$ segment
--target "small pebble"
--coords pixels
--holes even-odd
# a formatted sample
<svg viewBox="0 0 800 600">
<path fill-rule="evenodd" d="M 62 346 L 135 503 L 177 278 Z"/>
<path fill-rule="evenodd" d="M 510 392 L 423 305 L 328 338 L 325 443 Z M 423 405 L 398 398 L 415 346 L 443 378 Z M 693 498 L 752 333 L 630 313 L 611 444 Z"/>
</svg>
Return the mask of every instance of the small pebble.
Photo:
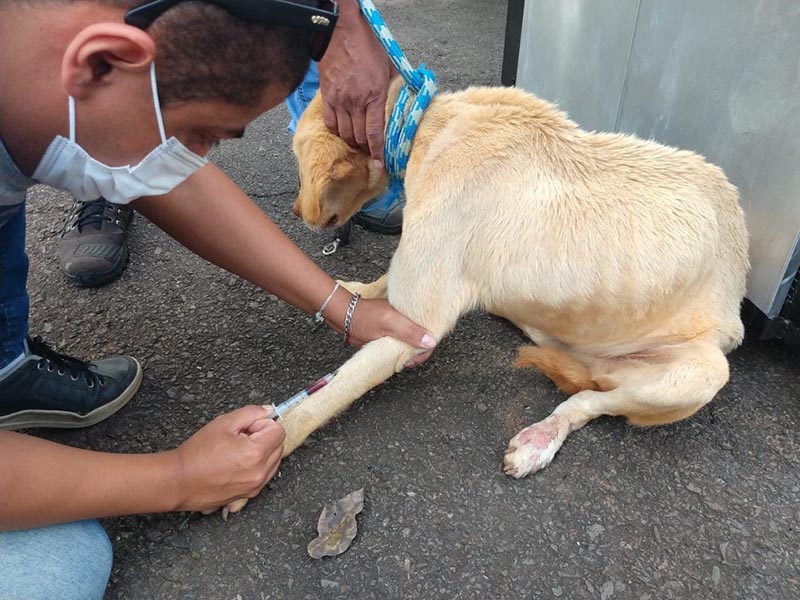
<svg viewBox="0 0 800 600">
<path fill-rule="evenodd" d="M 601 590 L 601 600 L 606 600 L 612 596 L 614 592 L 614 585 L 613 581 L 609 580 L 604 583 Z"/>
<path fill-rule="evenodd" d="M 339 587 L 339 583 L 335 581 L 322 578 L 320 581 L 322 589 L 323 588 L 334 589 L 338 589 Z"/>
</svg>

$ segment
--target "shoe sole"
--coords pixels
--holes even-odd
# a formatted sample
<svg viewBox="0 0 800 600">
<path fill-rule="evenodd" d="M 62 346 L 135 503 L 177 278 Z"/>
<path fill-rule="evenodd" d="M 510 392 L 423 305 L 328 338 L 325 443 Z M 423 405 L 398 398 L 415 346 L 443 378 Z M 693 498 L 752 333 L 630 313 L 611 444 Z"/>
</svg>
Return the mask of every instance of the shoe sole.
<svg viewBox="0 0 800 600">
<path fill-rule="evenodd" d="M 82 271 L 72 275 L 65 274 L 66 279 L 72 284 L 77 287 L 86 288 L 94 288 L 103 286 L 112 282 L 119 278 L 128 266 L 130 255 L 126 244 L 120 256 L 114 266 L 108 271 L 102 273 L 98 273 L 91 271 Z"/>
<path fill-rule="evenodd" d="M 60 428 L 67 429 L 88 427 L 96 424 L 108 418 L 125 406 L 136 393 L 140 387 L 143 376 L 142 368 L 136 359 L 132 359 L 136 365 L 137 371 L 133 380 L 120 396 L 85 415 L 80 415 L 64 411 L 31 410 L 21 411 L 0 418 L 0 430 L 12 430 L 32 428 Z"/>
<path fill-rule="evenodd" d="M 366 218 L 358 214 L 351 217 L 351 221 L 366 230 L 385 235 L 400 235 L 402 232 L 402 225 L 387 225 L 378 222 L 372 219 Z"/>
</svg>

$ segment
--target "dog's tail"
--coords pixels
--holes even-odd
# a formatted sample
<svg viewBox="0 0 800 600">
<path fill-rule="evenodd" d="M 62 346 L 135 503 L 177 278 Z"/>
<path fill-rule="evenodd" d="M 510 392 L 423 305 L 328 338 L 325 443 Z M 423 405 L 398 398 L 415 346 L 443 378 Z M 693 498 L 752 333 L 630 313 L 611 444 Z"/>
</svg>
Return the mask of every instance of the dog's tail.
<svg viewBox="0 0 800 600">
<path fill-rule="evenodd" d="M 558 388 L 570 395 L 585 390 L 593 390 L 600 391 L 601 387 L 592 379 L 591 374 L 587 366 L 568 354 L 556 348 L 549 346 L 524 346 L 519 348 L 517 358 L 513 366 L 521 368 L 528 368 L 535 367 L 540 370 L 556 384 Z"/>
</svg>

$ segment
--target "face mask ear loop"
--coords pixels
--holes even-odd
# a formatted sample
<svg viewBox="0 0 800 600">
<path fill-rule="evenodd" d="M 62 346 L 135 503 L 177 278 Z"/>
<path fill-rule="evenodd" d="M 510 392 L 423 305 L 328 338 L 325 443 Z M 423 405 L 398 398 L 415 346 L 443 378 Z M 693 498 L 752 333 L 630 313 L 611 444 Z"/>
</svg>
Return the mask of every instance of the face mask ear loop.
<svg viewBox="0 0 800 600">
<path fill-rule="evenodd" d="M 153 60 L 151 64 L 150 76 L 151 80 L 151 85 L 155 110 L 157 120 L 162 143 L 162 144 L 166 143 L 166 138 L 161 109 L 157 88 L 156 79 L 155 64 Z"/>
<path fill-rule="evenodd" d="M 71 142 L 75 143 L 76 125 L 76 118 L 75 101 L 73 97 L 69 96 L 68 104 L 69 118 L 69 138 Z"/>
</svg>

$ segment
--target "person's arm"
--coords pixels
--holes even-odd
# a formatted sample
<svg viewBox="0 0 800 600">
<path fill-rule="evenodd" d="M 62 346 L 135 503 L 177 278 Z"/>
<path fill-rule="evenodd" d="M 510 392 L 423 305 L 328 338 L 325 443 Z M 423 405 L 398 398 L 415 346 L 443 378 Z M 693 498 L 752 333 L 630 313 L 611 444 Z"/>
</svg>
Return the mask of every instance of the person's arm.
<svg viewBox="0 0 800 600">
<path fill-rule="evenodd" d="M 217 508 L 239 498 L 255 496 L 274 475 L 280 463 L 284 433 L 283 429 L 267 417 L 270 410 L 259 406 L 248 406 L 217 418 L 204 427 L 175 450 L 149 454 L 112 454 L 73 448 L 19 433 L 0 432 L 0 530 L 21 529 L 90 518 L 181 510 L 205 510 Z"/>
<path fill-rule="evenodd" d="M 133 206 L 162 229 L 188 248 L 209 261 L 248 280 L 309 314 L 314 314 L 334 288 L 336 282 L 302 252 L 240 188 L 215 166 L 208 164 L 169 194 L 161 197 L 143 198 L 134 202 Z M 353 316 L 350 342 L 356 346 L 384 336 L 394 337 L 426 352 L 415 358 L 413 365 L 426 360 L 437 342 L 428 332 L 393 309 L 386 300 L 361 299 Z M 329 326 L 341 333 L 351 295 L 341 287 L 326 308 L 324 315 Z"/>
<path fill-rule="evenodd" d="M 320 81 L 325 123 L 330 130 L 341 137 L 352 146 L 358 146 L 369 152 L 374 159 L 383 163 L 385 118 L 385 107 L 389 85 L 394 70 L 385 50 L 375 36 L 366 20 L 361 16 L 357 0 L 339 0 L 340 14 L 330 46 L 319 65 Z"/>
</svg>

